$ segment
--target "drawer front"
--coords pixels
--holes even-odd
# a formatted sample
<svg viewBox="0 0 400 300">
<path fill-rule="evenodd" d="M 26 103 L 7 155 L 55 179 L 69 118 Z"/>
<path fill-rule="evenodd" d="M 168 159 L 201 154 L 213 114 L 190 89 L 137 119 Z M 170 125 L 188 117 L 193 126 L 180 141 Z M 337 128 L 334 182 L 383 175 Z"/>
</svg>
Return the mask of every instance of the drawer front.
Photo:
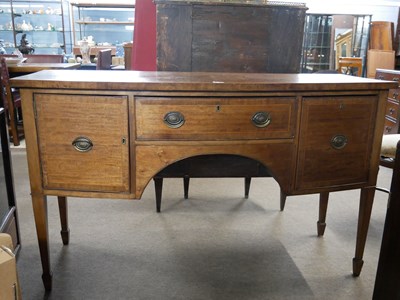
<svg viewBox="0 0 400 300">
<path fill-rule="evenodd" d="M 399 96 L 400 90 L 400 89 L 390 89 L 388 93 L 388 98 L 389 98 L 393 100 L 398 102 L 400 98 Z"/>
<path fill-rule="evenodd" d="M 384 130 L 384 134 L 397 134 L 398 132 L 398 124 L 397 120 L 396 120 L 386 117 L 385 119 Z"/>
<path fill-rule="evenodd" d="M 400 74 L 387 73 L 385 72 L 377 71 L 376 76 L 377 79 L 393 81 L 396 81 L 400 82 Z"/>
<path fill-rule="evenodd" d="M 103 96 L 75 95 L 35 94 L 34 99 L 36 110 L 36 122 L 44 189 L 62 189 L 83 191 L 120 192 L 129 192 L 128 104 L 126 96 Z"/>
<path fill-rule="evenodd" d="M 137 97 L 136 102 L 136 134 L 138 140 L 192 140 L 247 139 L 288 138 L 293 138 L 296 121 L 295 108 L 297 102 L 295 97 L 247 98 L 200 98 L 156 97 Z M 252 122 L 253 118 L 258 119 Z"/>
<path fill-rule="evenodd" d="M 398 113 L 399 103 L 397 102 L 392 101 L 388 100 L 386 104 L 386 111 L 385 115 L 388 117 L 392 118 L 396 120 L 398 119 Z"/>
<path fill-rule="evenodd" d="M 312 188 L 319 188 L 331 187 L 342 184 L 359 184 L 368 182 L 371 148 L 374 130 L 378 97 L 374 96 L 345 96 L 341 97 L 327 97 L 305 98 L 302 105 L 301 128 L 299 143 L 298 169 L 296 177 L 296 190 L 306 190 Z"/>
</svg>

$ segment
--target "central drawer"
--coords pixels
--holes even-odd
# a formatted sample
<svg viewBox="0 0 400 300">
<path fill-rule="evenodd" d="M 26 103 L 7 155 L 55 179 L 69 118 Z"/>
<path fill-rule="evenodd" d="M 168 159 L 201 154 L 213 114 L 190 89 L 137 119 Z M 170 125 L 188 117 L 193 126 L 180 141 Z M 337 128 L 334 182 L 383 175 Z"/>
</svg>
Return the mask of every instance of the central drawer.
<svg viewBox="0 0 400 300">
<path fill-rule="evenodd" d="M 136 123 L 136 139 L 141 140 L 222 140 L 245 139 L 294 138 L 297 99 L 293 97 L 262 97 L 240 98 L 217 98 L 195 97 L 136 97 L 135 101 L 136 105 L 135 117 Z"/>
</svg>

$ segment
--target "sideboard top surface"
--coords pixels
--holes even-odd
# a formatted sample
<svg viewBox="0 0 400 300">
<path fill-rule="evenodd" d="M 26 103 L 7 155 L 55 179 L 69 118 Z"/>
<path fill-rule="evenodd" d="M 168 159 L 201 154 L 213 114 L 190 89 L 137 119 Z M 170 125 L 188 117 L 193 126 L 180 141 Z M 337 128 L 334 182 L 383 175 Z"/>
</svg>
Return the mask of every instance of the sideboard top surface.
<svg viewBox="0 0 400 300">
<path fill-rule="evenodd" d="M 228 73 L 206 72 L 180 72 L 116 71 L 81 70 L 45 70 L 39 72 L 12 78 L 11 83 L 12 87 L 25 88 L 85 89 L 102 90 L 160 91 L 192 91 L 233 92 L 241 91 L 245 92 L 292 91 L 329 91 L 336 90 L 340 87 L 340 91 L 371 90 L 384 90 L 397 87 L 397 82 L 371 79 L 339 74 L 279 74 L 257 73 Z"/>
</svg>

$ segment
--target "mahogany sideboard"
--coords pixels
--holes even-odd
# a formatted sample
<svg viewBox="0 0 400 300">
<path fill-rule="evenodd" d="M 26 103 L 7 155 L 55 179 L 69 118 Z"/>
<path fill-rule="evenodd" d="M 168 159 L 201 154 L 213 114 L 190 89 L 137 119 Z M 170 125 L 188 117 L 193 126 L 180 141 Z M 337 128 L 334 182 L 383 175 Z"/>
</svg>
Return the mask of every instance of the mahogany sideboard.
<svg viewBox="0 0 400 300">
<path fill-rule="evenodd" d="M 52 288 L 52 275 L 50 266 L 47 215 L 47 195 L 58 196 L 63 244 L 69 244 L 67 196 L 126 199 L 139 199 L 150 180 L 165 167 L 187 158 L 204 155 L 236 155 L 256 160 L 266 167 L 285 195 L 321 193 L 320 223 L 324 223 L 328 192 L 361 188 L 360 207 L 355 256 L 353 260 L 353 275 L 360 275 L 363 254 L 369 223 L 378 171 L 379 157 L 388 89 L 397 87 L 397 83 L 335 74 L 298 74 L 155 72 L 121 71 L 51 71 L 47 70 L 11 79 L 11 85 L 20 88 L 24 122 L 32 200 L 43 270 L 42 278 L 47 291 Z"/>
</svg>

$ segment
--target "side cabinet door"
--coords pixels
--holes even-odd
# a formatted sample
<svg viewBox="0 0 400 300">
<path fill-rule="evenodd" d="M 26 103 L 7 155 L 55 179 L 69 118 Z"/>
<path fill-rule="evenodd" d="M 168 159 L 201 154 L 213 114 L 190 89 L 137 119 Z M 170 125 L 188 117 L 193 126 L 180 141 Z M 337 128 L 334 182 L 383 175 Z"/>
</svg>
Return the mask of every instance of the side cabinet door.
<svg viewBox="0 0 400 300">
<path fill-rule="evenodd" d="M 339 96 L 335 97 L 308 97 L 303 99 L 300 128 L 298 164 L 296 178 L 296 191 L 319 188 L 327 188 L 342 184 L 364 184 L 368 182 L 371 148 L 376 119 L 377 96 Z"/>
<path fill-rule="evenodd" d="M 128 125 L 128 102 L 126 96 L 85 95 L 65 94 L 39 94 L 34 95 L 36 123 L 44 189 L 61 189 L 100 192 L 129 192 L 129 158 Z"/>
</svg>

